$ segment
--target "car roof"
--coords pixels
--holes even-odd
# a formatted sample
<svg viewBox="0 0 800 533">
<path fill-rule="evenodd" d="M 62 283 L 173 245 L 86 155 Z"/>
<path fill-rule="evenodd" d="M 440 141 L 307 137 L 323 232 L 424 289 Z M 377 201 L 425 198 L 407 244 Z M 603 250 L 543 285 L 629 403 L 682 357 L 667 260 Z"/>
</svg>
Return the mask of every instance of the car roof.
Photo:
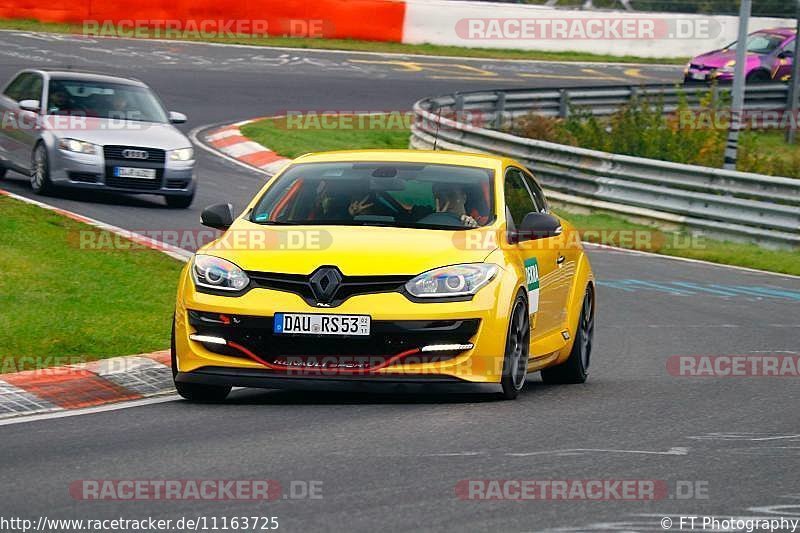
<svg viewBox="0 0 800 533">
<path fill-rule="evenodd" d="M 29 70 L 46 74 L 50 79 L 61 80 L 100 82 L 146 87 L 146 84 L 136 79 L 119 77 L 106 74 L 83 71 L 66 70 L 56 69 L 31 69 Z"/>
<path fill-rule="evenodd" d="M 402 162 L 457 165 L 484 168 L 495 168 L 505 162 L 511 162 L 506 158 L 487 154 L 467 153 L 448 151 L 414 150 L 410 149 L 398 149 L 396 150 L 356 150 L 321 152 L 306 154 L 294 159 L 295 163 L 349 162 Z"/>
<path fill-rule="evenodd" d="M 787 37 L 796 35 L 796 29 L 789 27 L 778 27 L 774 28 L 768 28 L 755 31 L 754 33 L 768 33 L 782 35 Z"/>
</svg>

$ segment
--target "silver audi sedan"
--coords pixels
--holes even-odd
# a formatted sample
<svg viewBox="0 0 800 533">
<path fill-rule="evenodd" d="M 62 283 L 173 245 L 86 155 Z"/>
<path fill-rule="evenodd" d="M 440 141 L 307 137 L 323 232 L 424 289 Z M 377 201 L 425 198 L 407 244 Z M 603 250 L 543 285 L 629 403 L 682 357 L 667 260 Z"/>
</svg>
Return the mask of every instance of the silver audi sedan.
<svg viewBox="0 0 800 533">
<path fill-rule="evenodd" d="M 192 203 L 196 187 L 194 151 L 188 138 L 172 125 L 186 122 L 186 116 L 176 112 L 167 112 L 157 96 L 143 83 L 137 80 L 81 72 L 29 69 L 16 74 L 0 94 L 0 178 L 11 169 L 30 177 L 31 186 L 36 193 L 45 194 L 57 187 L 162 195 L 169 207 L 186 208 Z"/>
</svg>

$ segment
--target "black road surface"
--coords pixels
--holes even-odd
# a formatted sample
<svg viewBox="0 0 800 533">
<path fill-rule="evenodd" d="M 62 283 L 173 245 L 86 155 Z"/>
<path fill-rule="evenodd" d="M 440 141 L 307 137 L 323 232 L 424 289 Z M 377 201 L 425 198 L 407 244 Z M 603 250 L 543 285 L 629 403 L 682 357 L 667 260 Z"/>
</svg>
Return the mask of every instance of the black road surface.
<svg viewBox="0 0 800 533">
<path fill-rule="evenodd" d="M 534 374 L 518 402 L 496 402 L 480 394 L 369 395 L 238 390 L 222 405 L 197 405 L 176 401 L 77 416 L 0 426 L 0 517 L 105 519 L 204 518 L 209 529 L 215 517 L 256 516 L 278 517 L 279 531 L 663 531 L 662 519 L 669 516 L 676 531 L 681 516 L 800 518 L 800 422 L 797 377 L 679 377 L 668 372 L 668 358 L 683 355 L 798 356 L 800 280 L 793 278 L 616 251 L 594 250 L 590 254 L 600 283 L 597 335 L 590 380 L 584 386 L 545 386 Z M 298 109 L 388 110 L 409 108 L 417 98 L 450 91 L 494 87 L 669 81 L 680 77 L 676 67 L 642 67 L 505 62 L 245 48 L 173 43 L 121 41 L 3 32 L 0 36 L 0 79 L 23 67 L 68 65 L 140 77 L 156 89 L 170 107 L 190 115 L 190 128 Z M 125 228 L 197 228 L 200 207 L 227 199 L 241 207 L 263 181 L 261 176 L 199 150 L 200 190 L 191 210 L 168 210 L 159 199 L 61 196 L 49 202 Z M 281 491 L 276 501 L 84 501 L 71 496 L 69 486 L 79 480 L 271 479 L 280 482 Z M 607 500 L 479 501 L 459 499 L 456 487 L 481 479 L 514 480 L 634 480 L 659 487 L 655 501 Z M 10 178 L 2 187 L 29 196 L 25 181 Z M 302 498 L 304 482 L 311 482 L 322 498 Z"/>
</svg>

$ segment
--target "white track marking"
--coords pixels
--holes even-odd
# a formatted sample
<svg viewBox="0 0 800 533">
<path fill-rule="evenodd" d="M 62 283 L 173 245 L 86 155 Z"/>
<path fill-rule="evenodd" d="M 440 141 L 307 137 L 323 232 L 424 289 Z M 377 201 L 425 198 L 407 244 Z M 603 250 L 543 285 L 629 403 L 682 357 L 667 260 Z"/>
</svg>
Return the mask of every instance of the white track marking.
<svg viewBox="0 0 800 533">
<path fill-rule="evenodd" d="M 93 407 L 71 410 L 67 410 L 28 416 L 23 416 L 0 420 L 0 426 L 12 425 L 16 424 L 76 416 L 106 412 L 149 405 L 169 402 L 181 399 L 177 394 L 171 394 L 167 396 L 159 396 L 148 398 Z"/>
<path fill-rule="evenodd" d="M 788 274 L 767 271 L 745 267 L 710 262 L 697 259 L 665 255 L 637 250 L 633 250 L 595 243 L 583 242 L 586 248 L 592 248 L 605 249 L 613 251 L 636 255 L 641 255 L 658 258 L 666 260 L 673 260 L 711 266 L 715 267 L 733 269 L 744 271 L 757 274 L 765 274 L 783 277 L 789 279 L 800 279 L 800 276 Z"/>
<path fill-rule="evenodd" d="M 681 64 L 635 63 L 591 61 L 542 60 L 456 56 L 446 56 L 406 53 L 327 49 L 282 47 L 265 45 L 255 45 L 216 43 L 171 39 L 140 39 L 122 38 L 110 36 L 93 36 L 91 42 L 96 44 L 105 40 L 132 42 L 142 41 L 172 44 L 176 43 L 217 47 L 224 47 L 262 50 L 273 50 L 296 53 L 310 52 L 325 54 L 346 54 L 381 57 L 415 58 L 491 62 L 525 63 L 550 65 L 555 64 L 564 65 L 631 67 L 669 69 L 680 70 Z M 63 34 L 48 32 L 37 32 L 22 30 L 0 30 L 0 33 L 6 32 L 33 38 L 39 38 L 39 36 L 59 36 Z"/>
<path fill-rule="evenodd" d="M 531 452 L 505 453 L 506 456 L 519 457 L 524 457 L 540 455 L 570 455 L 588 453 L 609 453 L 632 454 L 660 455 L 675 456 L 683 456 L 688 455 L 688 448 L 682 447 L 673 447 L 666 451 L 627 450 L 613 449 L 569 449 Z"/>
</svg>

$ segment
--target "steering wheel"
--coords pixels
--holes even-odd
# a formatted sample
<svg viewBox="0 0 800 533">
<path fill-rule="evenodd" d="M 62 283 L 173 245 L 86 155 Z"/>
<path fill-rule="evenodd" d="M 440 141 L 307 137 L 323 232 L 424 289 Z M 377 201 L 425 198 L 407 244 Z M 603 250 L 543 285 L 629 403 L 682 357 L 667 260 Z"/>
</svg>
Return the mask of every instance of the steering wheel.
<svg viewBox="0 0 800 533">
<path fill-rule="evenodd" d="M 434 212 L 418 220 L 418 223 L 423 224 L 446 226 L 452 226 L 463 227 L 464 224 L 459 215 L 451 212 Z"/>
</svg>

